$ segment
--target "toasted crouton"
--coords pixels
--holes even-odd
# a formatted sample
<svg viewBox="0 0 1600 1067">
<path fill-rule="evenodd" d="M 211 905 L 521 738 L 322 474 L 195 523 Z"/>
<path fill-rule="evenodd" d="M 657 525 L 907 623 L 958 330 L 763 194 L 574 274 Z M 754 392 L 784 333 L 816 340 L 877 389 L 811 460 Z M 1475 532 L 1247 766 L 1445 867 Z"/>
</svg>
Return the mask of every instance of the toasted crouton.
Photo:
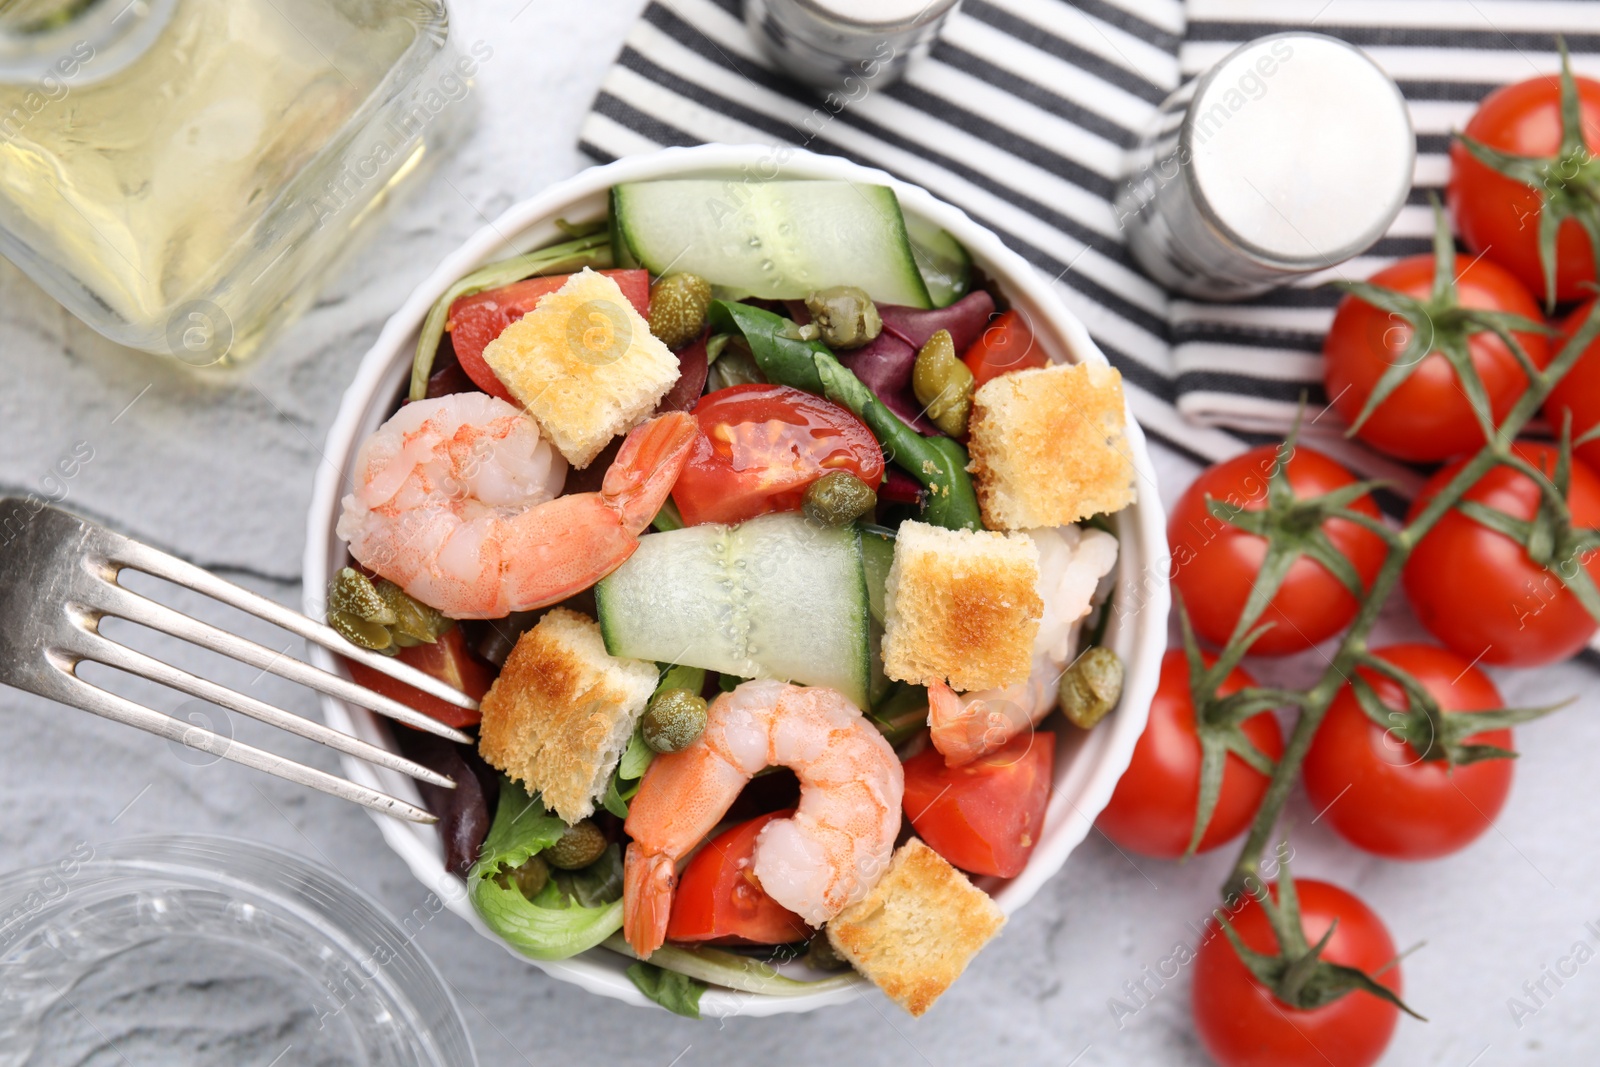
<svg viewBox="0 0 1600 1067">
<path fill-rule="evenodd" d="M 571 465 L 581 470 L 613 439 L 647 417 L 679 377 L 679 361 L 654 335 L 613 279 L 586 268 L 539 302 L 535 309 L 508 327 L 483 350 L 483 358 Z"/>
<path fill-rule="evenodd" d="M 947 529 L 909 520 L 900 525 L 885 591 L 885 633 L 882 649 L 885 672 L 891 679 L 925 685 L 946 681 L 954 689 L 966 691 L 1005 686 L 1025 680 L 1031 671 L 1032 647 L 1044 609 L 1038 590 L 1039 556 L 1036 544 L 1025 534 Z"/>
<path fill-rule="evenodd" d="M 975 392 L 969 425 L 972 474 L 985 525 L 995 529 L 1015 530 L 1065 525 L 1097 514 L 1115 512 L 1135 501 L 1135 474 L 1125 431 L 1124 399 L 1119 371 L 1101 363 L 1087 362 L 1024 370 L 994 378 Z"/>
<path fill-rule="evenodd" d="M 485 760 L 534 792 L 542 794 L 543 803 L 570 825 L 591 814 L 657 683 L 658 671 L 653 663 L 614 657 L 606 652 L 598 623 L 581 613 L 557 607 L 521 636 L 492 687 L 481 702 L 480 751 Z"/>
<path fill-rule="evenodd" d="M 955 982 L 971 960 L 1002 928 L 1006 917 L 995 902 L 931 848 L 913 836 L 895 854 L 887 872 L 868 895 L 836 916 L 826 927 L 830 943 L 839 954 L 913 1016 L 921 1016 Z"/>
</svg>

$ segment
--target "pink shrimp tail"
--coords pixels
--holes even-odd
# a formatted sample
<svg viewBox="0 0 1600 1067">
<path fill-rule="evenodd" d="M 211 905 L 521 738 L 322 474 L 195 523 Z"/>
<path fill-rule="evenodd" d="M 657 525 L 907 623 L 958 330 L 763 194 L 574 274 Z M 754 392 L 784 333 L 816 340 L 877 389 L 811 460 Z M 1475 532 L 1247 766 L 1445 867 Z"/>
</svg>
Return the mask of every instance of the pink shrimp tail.
<svg viewBox="0 0 1600 1067">
<path fill-rule="evenodd" d="M 606 504 L 620 512 L 624 528 L 636 535 L 648 527 L 662 507 L 700 438 L 698 422 L 685 412 L 672 412 L 651 419 L 630 431 L 604 478 L 600 494 Z"/>
<path fill-rule="evenodd" d="M 630 844 L 627 850 L 624 867 L 624 935 L 635 953 L 642 959 L 647 959 L 666 939 L 676 877 L 673 860 L 663 852 L 646 856 L 637 844 Z"/>
<path fill-rule="evenodd" d="M 993 706 L 984 698 L 958 694 L 941 681 L 928 687 L 930 740 L 934 747 L 945 756 L 947 766 L 959 767 L 1002 747 L 1028 724 L 1028 720 L 1020 716 L 1022 709 L 1006 706 L 1008 701 L 996 700 Z"/>
<path fill-rule="evenodd" d="M 979 719 L 975 704 L 966 702 L 944 682 L 936 682 L 928 687 L 930 739 L 936 750 L 945 755 L 947 766 L 959 766 L 976 758 L 982 751 L 982 729 L 975 727 Z"/>
</svg>

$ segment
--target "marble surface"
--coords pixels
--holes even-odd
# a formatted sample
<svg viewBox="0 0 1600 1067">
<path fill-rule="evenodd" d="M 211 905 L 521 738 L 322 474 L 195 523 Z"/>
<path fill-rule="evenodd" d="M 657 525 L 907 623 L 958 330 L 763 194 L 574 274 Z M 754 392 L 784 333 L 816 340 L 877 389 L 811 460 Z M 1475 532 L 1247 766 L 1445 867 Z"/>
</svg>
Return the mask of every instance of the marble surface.
<svg viewBox="0 0 1600 1067">
<path fill-rule="evenodd" d="M 440 257 L 504 207 L 585 165 L 573 145 L 587 103 L 641 3 L 568 4 L 541 0 L 478 0 L 457 5 L 455 33 L 494 48 L 480 75 L 478 123 L 447 168 L 420 187 L 264 358 L 238 378 L 196 379 L 172 364 L 114 347 L 83 327 L 7 264 L 0 263 L 0 349 L 7 374 L 0 390 L 0 490 L 34 492 L 59 459 L 87 447 L 93 457 L 68 484 L 68 505 L 295 605 L 305 510 L 321 442 L 351 373 L 385 318 Z M 735 1062 L 1204 1064 L 1190 1028 L 1187 973 L 1158 985 L 1146 977 L 1211 907 L 1228 854 L 1206 856 L 1183 866 L 1128 858 L 1094 834 L 927 1018 L 913 1022 L 877 994 L 814 1016 L 697 1023 L 596 999 L 516 961 L 447 913 L 425 923 L 419 939 L 454 989 L 484 1064 L 606 1063 L 655 1065 Z M 1593 848 L 1594 773 L 1600 734 L 1593 671 L 1569 666 L 1500 677 L 1509 700 L 1522 704 L 1577 694 L 1577 704 L 1557 718 L 1520 730 L 1519 782 L 1497 828 L 1459 856 L 1426 865 L 1393 865 L 1362 856 L 1334 840 L 1301 797 L 1291 807 L 1301 876 L 1326 876 L 1356 891 L 1384 916 L 1398 944 L 1428 943 L 1403 964 L 1409 998 L 1432 1022 L 1403 1021 L 1385 1064 L 1489 1065 L 1590 1062 L 1600 1045 L 1600 966 L 1582 968 L 1533 999 L 1523 989 L 1580 943 L 1600 941 L 1584 924 L 1600 919 L 1600 851 Z M 397 915 L 416 912 L 426 897 L 361 810 L 229 765 L 204 766 L 155 739 L 9 690 L 0 690 L 0 869 L 53 861 L 79 843 L 182 830 L 231 834 L 280 845 L 339 871 Z M 316 714 L 307 694 L 251 671 L 217 669 L 216 676 L 296 711 Z M 329 755 L 233 721 L 221 727 L 331 769 Z M 1195 472 L 1180 458 L 1157 457 L 1168 500 Z M 174 693 L 144 690 L 154 707 L 189 712 Z M 144 647 L 200 666 L 201 654 L 149 641 Z M 1315 671 L 1316 652 L 1274 668 L 1289 676 Z M 1144 981 L 1149 992 L 1132 1000 L 1124 984 Z M 1139 1010 L 1117 1017 L 1112 997 Z M 1508 997 L 1532 1009 L 1513 1019 Z"/>
</svg>

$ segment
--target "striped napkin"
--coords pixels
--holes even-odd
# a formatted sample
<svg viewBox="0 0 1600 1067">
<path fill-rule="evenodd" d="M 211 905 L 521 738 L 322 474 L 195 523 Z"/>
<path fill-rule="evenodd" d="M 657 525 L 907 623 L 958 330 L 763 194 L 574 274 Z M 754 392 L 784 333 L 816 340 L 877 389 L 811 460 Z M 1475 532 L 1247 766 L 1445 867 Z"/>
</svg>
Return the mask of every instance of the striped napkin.
<svg viewBox="0 0 1600 1067">
<path fill-rule="evenodd" d="M 1155 440 L 1198 461 L 1220 460 L 1289 427 L 1303 393 L 1316 420 L 1308 434 L 1361 472 L 1415 486 L 1417 473 L 1343 440 L 1336 414 L 1323 410 L 1320 345 L 1339 294 L 1322 284 L 1332 277 L 1363 278 L 1395 258 L 1430 250 L 1428 194 L 1446 181 L 1448 133 L 1464 125 L 1477 101 L 1498 85 L 1558 69 L 1552 34 L 1565 33 L 1576 69 L 1600 78 L 1600 2 L 1572 0 L 964 0 L 929 58 L 913 66 L 904 80 L 853 102 L 813 134 L 816 94 L 774 73 L 742 21 L 741 0 L 652 0 L 608 73 L 582 130 L 580 148 L 601 162 L 670 145 L 716 142 L 789 143 L 882 168 L 963 208 L 1046 275 L 1125 379 L 1134 414 Z M 1359 45 L 1398 81 L 1409 101 L 1418 139 L 1417 186 L 1389 233 L 1366 255 L 1301 283 L 1240 304 L 1207 304 L 1171 296 L 1143 275 L 1126 250 L 1111 204 L 1124 156 L 1165 96 L 1242 41 L 1291 28 L 1313 28 Z"/>
</svg>

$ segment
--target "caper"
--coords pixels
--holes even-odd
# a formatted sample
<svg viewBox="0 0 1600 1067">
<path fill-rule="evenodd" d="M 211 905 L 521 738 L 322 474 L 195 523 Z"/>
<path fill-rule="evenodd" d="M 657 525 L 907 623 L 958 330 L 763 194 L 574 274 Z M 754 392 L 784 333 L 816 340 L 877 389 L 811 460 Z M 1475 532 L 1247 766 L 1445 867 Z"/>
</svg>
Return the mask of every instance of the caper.
<svg viewBox="0 0 1600 1067">
<path fill-rule="evenodd" d="M 802 499 L 802 509 L 807 519 L 818 525 L 826 527 L 842 527 L 870 512 L 876 506 L 877 500 L 874 490 L 863 481 L 848 471 L 837 470 L 824 475 L 808 487 Z"/>
<path fill-rule="evenodd" d="M 664 275 L 651 286 L 649 321 L 650 332 L 670 348 L 676 350 L 686 345 L 697 337 L 704 327 L 712 295 L 710 283 L 698 276 L 687 272 Z"/>
<path fill-rule="evenodd" d="M 389 628 L 397 619 L 387 601 L 368 577 L 350 567 L 345 567 L 338 572 L 329 587 L 327 620 L 329 625 L 344 638 L 360 647 L 389 654 L 394 654 L 393 640 Z"/>
<path fill-rule="evenodd" d="M 548 882 L 550 875 L 549 865 L 540 855 L 534 855 L 517 867 L 496 876 L 496 880 L 504 889 L 517 888 L 525 898 L 532 899 Z"/>
<path fill-rule="evenodd" d="M 1064 715 L 1077 726 L 1084 729 L 1092 728 L 1114 708 L 1120 698 L 1124 676 L 1124 666 L 1115 652 L 1103 646 L 1094 646 L 1082 653 L 1063 673 L 1059 686 L 1060 703 Z"/>
<path fill-rule="evenodd" d="M 974 375 L 956 355 L 953 340 L 948 330 L 941 329 L 935 332 L 917 353 L 912 378 L 913 392 L 929 418 L 941 431 L 953 437 L 965 437 L 974 391 Z"/>
<path fill-rule="evenodd" d="M 674 688 L 661 691 L 652 696 L 641 720 L 641 732 L 646 743 L 654 752 L 667 753 L 681 751 L 693 743 L 703 733 L 707 719 L 707 702 L 697 694 L 684 688 Z"/>
<path fill-rule="evenodd" d="M 540 855 L 549 865 L 561 870 L 578 870 L 591 864 L 603 854 L 608 844 L 606 837 L 592 821 L 584 819 L 570 826 L 559 840 L 544 849 Z"/>
<path fill-rule="evenodd" d="M 412 598 L 392 582 L 381 580 L 375 586 L 396 620 L 389 625 L 395 643 L 402 648 L 427 643 L 435 643 L 442 634 L 452 626 L 453 622 L 436 609 Z"/>
<path fill-rule="evenodd" d="M 434 642 L 454 623 L 437 610 L 410 597 L 394 583 L 382 578 L 375 582 L 355 569 L 347 567 L 337 573 L 329 589 L 327 622 L 337 633 L 360 647 L 390 655 L 395 655 L 399 648 Z"/>
<path fill-rule="evenodd" d="M 803 957 L 804 962 L 815 969 L 823 971 L 837 971 L 846 969 L 851 966 L 850 962 L 839 954 L 830 941 L 824 930 L 812 938 Z"/>
<path fill-rule="evenodd" d="M 833 349 L 849 349 L 864 346 L 878 337 L 882 329 L 882 320 L 874 303 L 864 290 L 853 286 L 837 286 L 809 293 L 805 298 L 804 303 L 811 315 L 824 344 Z"/>
</svg>

